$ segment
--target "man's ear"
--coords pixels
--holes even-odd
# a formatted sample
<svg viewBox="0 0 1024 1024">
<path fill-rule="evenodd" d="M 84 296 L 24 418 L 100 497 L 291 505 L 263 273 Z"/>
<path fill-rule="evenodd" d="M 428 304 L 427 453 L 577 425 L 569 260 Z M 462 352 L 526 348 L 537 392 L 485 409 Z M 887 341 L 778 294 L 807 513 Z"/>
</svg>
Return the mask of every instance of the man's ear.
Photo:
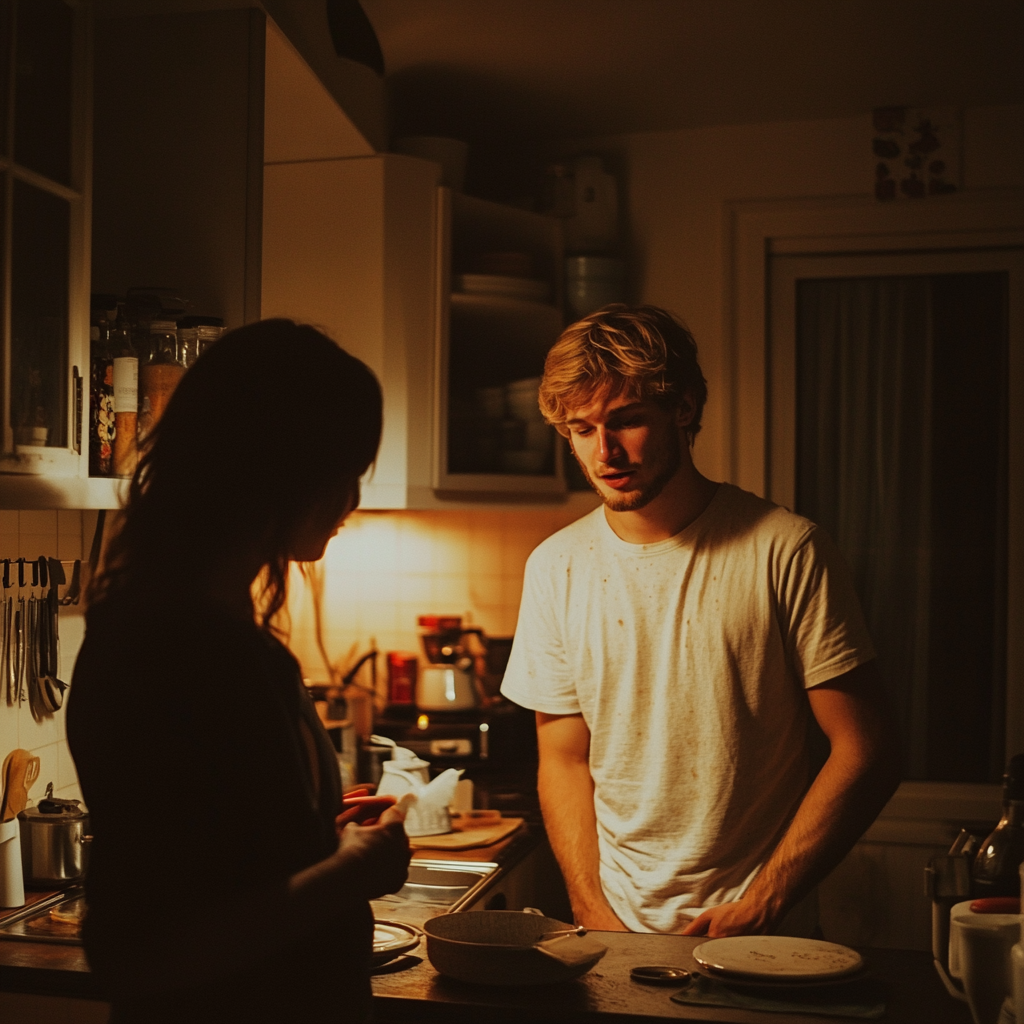
<svg viewBox="0 0 1024 1024">
<path fill-rule="evenodd" d="M 677 426 L 684 429 L 690 426 L 694 419 L 696 414 L 696 403 L 691 392 L 685 392 L 680 398 L 676 408 L 676 420 Z"/>
</svg>

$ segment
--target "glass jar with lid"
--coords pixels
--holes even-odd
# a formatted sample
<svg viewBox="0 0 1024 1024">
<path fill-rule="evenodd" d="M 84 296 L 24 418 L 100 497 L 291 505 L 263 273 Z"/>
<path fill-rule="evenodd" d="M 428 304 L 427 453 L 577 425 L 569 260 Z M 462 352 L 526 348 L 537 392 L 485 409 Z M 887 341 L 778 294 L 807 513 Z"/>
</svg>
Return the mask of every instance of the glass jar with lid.
<svg viewBox="0 0 1024 1024">
<path fill-rule="evenodd" d="M 186 368 L 180 357 L 177 334 L 177 325 L 174 321 L 153 319 L 150 324 L 146 361 L 139 366 L 139 410 L 138 433 L 140 442 L 145 439 L 159 420 L 178 382 L 185 373 Z"/>
<path fill-rule="evenodd" d="M 224 322 L 222 318 L 210 316 L 189 315 L 178 320 L 178 332 L 179 352 L 181 361 L 186 368 L 191 367 L 197 358 L 214 342 L 219 339 L 224 329 Z"/>
</svg>

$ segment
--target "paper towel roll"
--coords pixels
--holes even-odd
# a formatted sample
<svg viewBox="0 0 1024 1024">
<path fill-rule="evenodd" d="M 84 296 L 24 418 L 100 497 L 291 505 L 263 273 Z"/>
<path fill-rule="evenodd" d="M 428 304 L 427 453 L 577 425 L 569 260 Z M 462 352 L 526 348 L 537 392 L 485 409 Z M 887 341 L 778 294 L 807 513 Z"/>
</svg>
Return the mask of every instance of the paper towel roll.
<svg viewBox="0 0 1024 1024">
<path fill-rule="evenodd" d="M 0 823 L 0 907 L 7 908 L 21 907 L 25 904 L 24 884 L 21 854 L 20 828 L 18 819 L 14 817 L 11 821 Z"/>
</svg>

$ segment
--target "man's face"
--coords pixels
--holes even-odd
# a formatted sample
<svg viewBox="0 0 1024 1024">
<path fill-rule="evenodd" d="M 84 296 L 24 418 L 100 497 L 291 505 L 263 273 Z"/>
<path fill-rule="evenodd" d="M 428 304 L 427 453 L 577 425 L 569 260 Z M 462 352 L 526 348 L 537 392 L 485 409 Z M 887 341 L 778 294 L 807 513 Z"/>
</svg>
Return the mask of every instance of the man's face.
<svg viewBox="0 0 1024 1024">
<path fill-rule="evenodd" d="M 611 511 L 623 512 L 641 509 L 655 499 L 682 464 L 682 444 L 679 428 L 687 421 L 687 404 L 681 409 L 666 409 L 652 399 L 638 401 L 627 396 L 612 397 L 607 392 L 599 393 L 588 406 L 571 411 L 566 424 L 572 449 L 591 486 Z"/>
</svg>

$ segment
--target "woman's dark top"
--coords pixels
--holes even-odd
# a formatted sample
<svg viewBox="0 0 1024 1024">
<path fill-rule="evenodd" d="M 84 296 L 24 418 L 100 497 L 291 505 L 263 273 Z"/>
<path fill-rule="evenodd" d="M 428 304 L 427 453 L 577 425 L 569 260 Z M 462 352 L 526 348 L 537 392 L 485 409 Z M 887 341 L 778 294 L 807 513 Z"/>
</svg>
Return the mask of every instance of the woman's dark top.
<svg viewBox="0 0 1024 1024">
<path fill-rule="evenodd" d="M 372 916 L 367 902 L 354 898 L 350 910 L 316 933 L 199 985 L 149 989 L 136 983 L 146 965 L 203 928 L 200 915 L 231 914 L 242 900 L 257 902 L 283 889 L 288 876 L 329 856 L 338 847 L 334 819 L 342 807 L 336 755 L 306 693 L 295 660 L 282 645 L 252 624 L 236 620 L 214 606 L 174 607 L 172 603 L 122 593 L 89 611 L 86 637 L 75 667 L 67 713 L 68 738 L 94 834 L 86 885 L 88 911 L 83 938 L 90 966 L 114 1005 L 110 1022 L 205 1021 L 362 1021 L 368 1016 Z M 300 723 L 304 718 L 314 738 L 320 778 L 319 800 Z"/>
</svg>

